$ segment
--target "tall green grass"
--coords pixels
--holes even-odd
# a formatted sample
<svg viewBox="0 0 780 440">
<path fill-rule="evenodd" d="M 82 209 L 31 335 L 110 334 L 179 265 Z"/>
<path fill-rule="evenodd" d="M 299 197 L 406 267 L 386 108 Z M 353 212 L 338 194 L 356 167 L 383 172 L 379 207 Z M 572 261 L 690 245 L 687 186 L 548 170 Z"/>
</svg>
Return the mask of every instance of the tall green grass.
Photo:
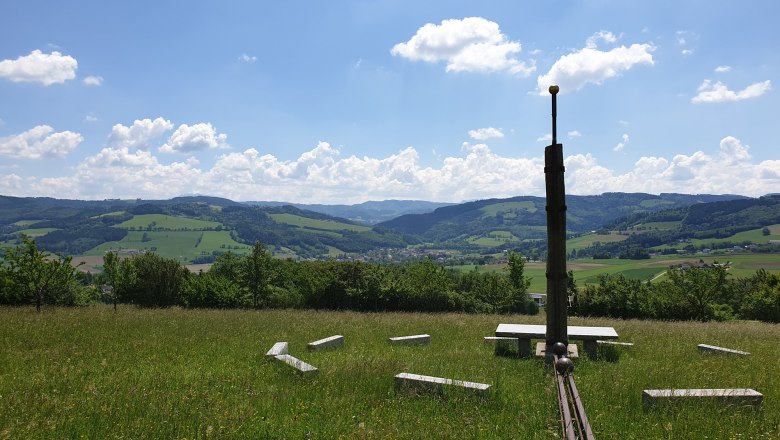
<svg viewBox="0 0 780 440">
<path fill-rule="evenodd" d="M 0 438 L 555 438 L 559 428 L 552 374 L 543 361 L 497 356 L 482 341 L 500 322 L 543 323 L 543 317 L 443 314 L 424 314 L 294 311 L 143 310 L 124 306 L 115 313 L 109 306 L 75 309 L 49 308 L 38 314 L 27 308 L 0 308 Z M 780 391 L 775 346 L 780 336 L 780 326 L 749 322 L 715 323 L 672 323 L 570 319 L 570 324 L 614 326 L 623 340 L 635 342 L 635 347 L 610 360 L 576 360 L 575 378 L 597 438 L 764 438 L 780 437 Z M 745 411 L 708 405 L 677 405 L 648 411 L 641 407 L 642 388 L 753 387 L 766 395 L 763 411 Z M 393 390 L 393 375 L 403 371 L 493 384 L 491 395 L 482 398 L 452 389 L 441 396 Z M 289 341 L 291 354 L 319 368 L 315 377 L 303 377 L 288 366 L 266 361 L 263 354 L 277 341 Z M 734 358 L 698 354 L 696 344 L 709 343 L 753 352 L 749 358 Z M 346 346 L 332 351 L 309 353 L 305 343 L 335 334 L 345 335 Z M 429 333 L 432 341 L 428 346 L 394 347 L 387 344 L 387 337 Z"/>
</svg>

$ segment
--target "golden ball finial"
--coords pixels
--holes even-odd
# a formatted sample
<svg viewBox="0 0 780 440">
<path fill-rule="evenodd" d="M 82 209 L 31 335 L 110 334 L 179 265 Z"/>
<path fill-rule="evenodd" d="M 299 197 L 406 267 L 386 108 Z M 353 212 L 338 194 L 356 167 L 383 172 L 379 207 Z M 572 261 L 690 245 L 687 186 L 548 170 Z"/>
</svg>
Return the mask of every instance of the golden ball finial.
<svg viewBox="0 0 780 440">
<path fill-rule="evenodd" d="M 551 85 L 549 88 L 549 93 L 553 95 L 556 95 L 559 91 L 559 86 L 557 85 Z"/>
</svg>

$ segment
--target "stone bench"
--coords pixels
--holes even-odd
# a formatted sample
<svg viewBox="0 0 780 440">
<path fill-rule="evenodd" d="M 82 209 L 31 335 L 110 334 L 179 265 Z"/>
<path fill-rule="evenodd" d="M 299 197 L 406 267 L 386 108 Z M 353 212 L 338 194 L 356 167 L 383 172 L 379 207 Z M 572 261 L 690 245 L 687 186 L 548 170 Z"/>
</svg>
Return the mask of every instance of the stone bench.
<svg viewBox="0 0 780 440">
<path fill-rule="evenodd" d="M 630 348 L 634 346 L 634 344 L 633 343 L 625 342 L 614 341 L 604 340 L 596 340 L 597 344 L 600 345 L 617 346 L 621 347 Z"/>
<path fill-rule="evenodd" d="M 419 335 L 406 336 L 398 337 L 393 337 L 389 338 L 389 343 L 393 345 L 426 345 L 430 343 L 430 335 L 426 334 L 421 334 Z"/>
<path fill-rule="evenodd" d="M 330 337 L 311 342 L 307 344 L 307 349 L 310 351 L 316 351 L 320 350 L 336 348 L 344 345 L 344 336 L 340 335 L 335 335 Z"/>
<path fill-rule="evenodd" d="M 272 347 L 266 354 L 266 358 L 270 359 L 274 359 L 276 355 L 281 355 L 288 354 L 288 342 L 276 342 Z"/>
<path fill-rule="evenodd" d="M 644 405 L 648 406 L 668 401 L 695 401 L 700 399 L 713 400 L 729 404 L 744 406 L 760 406 L 763 402 L 763 395 L 752 389 L 659 389 L 657 390 L 643 390 L 642 400 Z"/>
<path fill-rule="evenodd" d="M 460 387 L 466 390 L 472 391 L 479 395 L 484 395 L 488 393 L 491 385 L 487 384 L 429 376 L 407 373 L 400 373 L 395 376 L 395 389 L 406 387 L 424 390 L 436 393 L 442 393 L 445 386 L 453 386 Z"/>
<path fill-rule="evenodd" d="M 520 357 L 531 357 L 531 339 L 545 339 L 546 335 L 546 325 L 512 324 L 499 324 L 495 332 L 495 336 L 500 337 L 510 337 L 518 339 L 518 348 Z M 611 327 L 567 326 L 567 335 L 569 340 L 582 340 L 585 351 L 591 359 L 596 359 L 598 355 L 598 347 L 597 340 L 617 339 L 619 334 Z"/>
<path fill-rule="evenodd" d="M 317 368 L 309 364 L 290 355 L 285 354 L 275 356 L 275 359 L 281 362 L 283 362 L 291 366 L 297 370 L 301 373 L 306 374 L 312 374 L 317 372 Z"/>
<path fill-rule="evenodd" d="M 750 353 L 738 350 L 720 347 L 711 345 L 703 344 L 699 344 L 698 347 L 699 351 L 705 353 L 710 353 L 725 354 L 742 356 L 746 356 L 750 355 Z"/>
</svg>

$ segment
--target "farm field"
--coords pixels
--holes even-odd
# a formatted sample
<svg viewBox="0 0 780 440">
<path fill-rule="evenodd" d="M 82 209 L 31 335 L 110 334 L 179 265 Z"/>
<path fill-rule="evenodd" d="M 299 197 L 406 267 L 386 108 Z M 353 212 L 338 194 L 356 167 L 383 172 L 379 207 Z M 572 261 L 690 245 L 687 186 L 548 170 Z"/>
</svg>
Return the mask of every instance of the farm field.
<svg viewBox="0 0 780 440">
<path fill-rule="evenodd" d="M 42 236 L 51 232 L 58 230 L 57 228 L 30 228 L 18 231 L 18 234 L 21 235 L 23 234 L 29 237 L 33 238 L 37 237 Z"/>
<path fill-rule="evenodd" d="M 543 324 L 543 316 L 327 312 L 280 310 L 228 310 L 138 309 L 123 305 L 115 313 L 109 305 L 70 309 L 46 308 L 38 314 L 31 308 L 0 308 L 0 438 L 315 438 L 552 438 L 560 431 L 552 371 L 541 361 L 494 355 L 492 347 L 481 341 L 502 322 Z M 699 323 L 569 318 L 572 325 L 614 326 L 621 340 L 635 343 L 635 348 L 618 353 L 604 350 L 602 360 L 577 359 L 574 375 L 596 438 L 775 438 L 780 437 L 780 381 L 775 370 L 774 347 L 780 335 L 780 326 L 753 322 Z M 765 395 L 764 410 L 756 411 L 702 404 L 676 405 L 647 410 L 642 407 L 641 391 L 653 388 L 725 388 L 754 388 Z M 491 383 L 491 393 L 481 398 L 453 389 L 439 396 L 394 389 L 393 375 L 406 372 Z M 315 377 L 302 377 L 287 366 L 265 360 L 264 353 L 277 341 L 289 341 L 291 354 L 319 368 Z M 698 354 L 699 342 L 751 351 L 751 357 L 739 358 Z M 345 346 L 332 351 L 307 352 L 305 343 L 335 334 L 345 335 Z M 432 342 L 427 346 L 390 347 L 387 337 L 429 333 Z"/>
<path fill-rule="evenodd" d="M 579 250 L 591 246 L 596 243 L 611 243 L 625 241 L 628 237 L 627 235 L 613 234 L 593 234 L 587 234 L 582 236 L 567 240 L 566 246 L 569 253 L 573 250 Z"/>
<path fill-rule="evenodd" d="M 507 217 L 511 215 L 512 219 L 517 216 L 511 211 L 525 211 L 531 213 L 538 211 L 533 201 L 521 201 L 519 202 L 508 202 L 496 203 L 480 208 L 480 210 L 484 212 L 486 216 L 493 217 L 500 213 Z"/>
<path fill-rule="evenodd" d="M 86 252 L 86 256 L 103 256 L 108 250 L 131 249 L 152 251 L 163 257 L 176 259 L 182 262 L 187 262 L 202 254 L 210 254 L 214 251 L 231 251 L 238 254 L 245 254 L 251 252 L 251 247 L 233 240 L 228 231 L 129 231 L 127 236 L 120 241 L 106 242 Z"/>
<path fill-rule="evenodd" d="M 178 230 L 196 230 L 213 229 L 221 225 L 217 222 L 181 217 L 177 217 L 160 214 L 144 214 L 142 215 L 136 215 L 131 219 L 116 225 L 116 227 L 125 229 Z"/>
<path fill-rule="evenodd" d="M 768 227 L 770 231 L 770 235 L 763 235 L 761 228 L 740 232 L 728 237 L 724 238 L 693 239 L 688 243 L 679 243 L 673 246 L 662 245 L 651 248 L 658 250 L 666 248 L 672 248 L 681 249 L 691 244 L 697 248 L 704 247 L 709 247 L 718 244 L 729 242 L 735 245 L 739 245 L 745 241 L 749 241 L 756 244 L 765 244 L 770 242 L 770 240 L 780 240 L 780 225 L 776 224 Z"/>
<path fill-rule="evenodd" d="M 268 214 L 275 221 L 279 223 L 283 223 L 299 227 L 329 231 L 340 231 L 344 230 L 358 232 L 362 232 L 371 230 L 371 228 L 366 226 L 344 223 L 328 220 L 320 220 L 303 217 L 292 214 Z"/>
<path fill-rule="evenodd" d="M 654 257 L 648 260 L 608 259 L 576 259 L 567 261 L 567 269 L 573 271 L 576 282 L 580 286 L 597 282 L 599 274 L 621 274 L 630 279 L 646 280 L 651 279 L 663 280 L 665 271 L 671 266 L 684 264 L 698 265 L 700 260 L 707 264 L 731 262 L 731 267 L 728 271 L 731 276 L 742 277 L 748 277 L 754 275 L 757 270 L 764 269 L 771 273 L 780 274 L 780 254 L 752 254 L 743 254 L 664 256 Z M 545 276 L 546 262 L 526 262 L 525 267 L 525 275 L 530 278 L 529 292 L 545 293 L 546 289 L 546 281 Z M 505 265 L 494 264 L 485 266 L 465 265 L 449 267 L 461 271 L 481 270 L 488 271 L 497 271 L 504 270 Z"/>
</svg>

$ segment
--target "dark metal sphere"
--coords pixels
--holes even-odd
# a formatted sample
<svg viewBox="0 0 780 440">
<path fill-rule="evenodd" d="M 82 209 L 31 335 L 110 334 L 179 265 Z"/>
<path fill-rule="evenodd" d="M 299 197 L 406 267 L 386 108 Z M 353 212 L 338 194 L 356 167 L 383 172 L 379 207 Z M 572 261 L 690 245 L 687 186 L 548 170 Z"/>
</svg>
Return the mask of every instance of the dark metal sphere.
<svg viewBox="0 0 780 440">
<path fill-rule="evenodd" d="M 564 375 L 569 373 L 574 370 L 574 366 L 573 361 L 569 358 L 564 356 L 560 356 L 555 362 L 555 366 L 556 370 L 559 374 Z"/>
<path fill-rule="evenodd" d="M 555 354 L 559 356 L 563 356 L 567 354 L 567 347 L 564 343 L 560 342 L 556 342 L 552 347 L 552 352 Z"/>
<path fill-rule="evenodd" d="M 550 94 L 555 95 L 559 92 L 559 86 L 557 85 L 551 85 L 548 90 Z"/>
</svg>

